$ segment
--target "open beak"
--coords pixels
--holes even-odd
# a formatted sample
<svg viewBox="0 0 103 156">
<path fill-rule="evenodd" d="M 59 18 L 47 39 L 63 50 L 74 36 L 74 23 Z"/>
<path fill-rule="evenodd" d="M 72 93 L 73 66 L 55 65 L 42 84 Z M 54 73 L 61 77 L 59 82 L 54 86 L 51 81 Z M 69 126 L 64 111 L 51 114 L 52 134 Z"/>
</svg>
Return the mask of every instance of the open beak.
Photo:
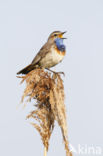
<svg viewBox="0 0 103 156">
<path fill-rule="evenodd" d="M 67 31 L 61 33 L 61 38 L 64 39 L 68 39 L 63 37 L 63 36 Z"/>
</svg>

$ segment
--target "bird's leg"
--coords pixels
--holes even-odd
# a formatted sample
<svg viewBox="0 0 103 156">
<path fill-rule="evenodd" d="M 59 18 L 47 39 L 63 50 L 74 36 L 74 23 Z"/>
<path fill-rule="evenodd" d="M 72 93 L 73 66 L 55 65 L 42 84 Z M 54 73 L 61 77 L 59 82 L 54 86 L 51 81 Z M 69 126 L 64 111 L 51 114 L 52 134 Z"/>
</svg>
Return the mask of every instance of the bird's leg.
<svg viewBox="0 0 103 156">
<path fill-rule="evenodd" d="M 54 73 L 55 74 L 63 74 L 65 77 L 65 73 L 63 72 L 56 72 L 48 68 L 44 68 L 47 70 Z"/>
</svg>

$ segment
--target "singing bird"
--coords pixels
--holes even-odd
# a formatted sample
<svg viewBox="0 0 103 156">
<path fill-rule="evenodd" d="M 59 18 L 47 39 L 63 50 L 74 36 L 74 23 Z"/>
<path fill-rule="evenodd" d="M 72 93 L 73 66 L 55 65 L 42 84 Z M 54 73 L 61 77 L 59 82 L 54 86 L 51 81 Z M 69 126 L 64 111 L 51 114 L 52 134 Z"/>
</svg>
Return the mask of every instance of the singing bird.
<svg viewBox="0 0 103 156">
<path fill-rule="evenodd" d="M 47 41 L 37 54 L 31 63 L 32 64 L 30 64 L 23 69 L 18 72 L 17 74 L 26 74 L 35 69 L 41 67 L 39 68 L 44 68 L 50 70 L 49 68 L 50 68 L 56 65 L 62 61 L 64 57 L 66 52 L 66 48 L 64 44 L 63 45 L 63 40 L 67 38 L 62 37 L 64 36 L 62 35 L 67 32 L 55 31 L 52 33 L 51 33 Z"/>
</svg>

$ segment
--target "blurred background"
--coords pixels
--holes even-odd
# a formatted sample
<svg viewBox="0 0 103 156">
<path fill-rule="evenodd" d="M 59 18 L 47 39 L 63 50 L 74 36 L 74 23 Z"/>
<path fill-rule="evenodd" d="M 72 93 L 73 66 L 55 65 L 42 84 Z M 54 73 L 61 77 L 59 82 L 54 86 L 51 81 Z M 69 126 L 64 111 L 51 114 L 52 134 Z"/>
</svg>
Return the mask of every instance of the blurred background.
<svg viewBox="0 0 103 156">
<path fill-rule="evenodd" d="M 64 81 L 65 91 L 66 96 L 65 101 L 67 112 L 69 142 L 76 150 L 73 156 L 82 155 L 88 155 L 88 153 L 79 153 L 78 148 L 79 144 L 82 148 L 92 146 L 96 149 L 97 146 L 101 148 L 101 152 L 100 155 L 103 155 L 103 83 L 103 0 L 54 0 L 50 1 L 46 0 L 14 0 L 0 0 L 0 65 L 1 69 L 0 80 L 0 148 L 0 156 L 8 156 L 6 155 L 15 156 L 28 156 L 43 155 L 43 146 L 39 134 L 25 119 L 27 114 L 32 110 L 32 104 L 29 104 L 24 110 L 22 104 L 20 105 L 21 96 L 24 90 L 25 84 L 20 85 L 20 79 L 16 78 L 16 73 L 21 69 L 30 63 L 39 50 L 46 41 L 50 33 L 57 30 L 68 32 L 64 36 L 68 38 L 65 42 L 67 52 L 63 62 L 55 67 L 56 71 L 64 71 L 66 76 L 62 77 Z M 56 155 L 64 156 L 65 152 L 60 129 L 55 122 L 55 128 L 51 137 L 48 156 Z"/>
</svg>

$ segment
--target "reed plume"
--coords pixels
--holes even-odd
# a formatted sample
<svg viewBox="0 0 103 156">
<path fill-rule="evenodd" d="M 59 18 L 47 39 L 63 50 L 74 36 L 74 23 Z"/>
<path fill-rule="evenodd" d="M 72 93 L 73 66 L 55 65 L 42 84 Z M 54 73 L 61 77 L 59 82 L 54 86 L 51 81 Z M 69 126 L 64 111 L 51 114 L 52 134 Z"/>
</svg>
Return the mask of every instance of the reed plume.
<svg viewBox="0 0 103 156">
<path fill-rule="evenodd" d="M 60 126 L 62 134 L 66 152 L 66 156 L 72 156 L 72 154 L 69 149 L 69 145 L 68 140 L 67 130 L 66 113 L 64 101 L 64 89 L 63 82 L 59 74 L 54 74 L 56 73 L 51 74 L 51 73 L 46 71 L 43 69 L 36 69 L 23 76 L 19 77 L 22 78 L 22 82 L 26 81 L 26 87 L 23 94 L 22 98 L 22 102 L 23 102 L 25 97 L 29 98 L 28 99 L 28 101 L 34 100 L 35 101 L 35 105 L 34 109 L 27 117 L 27 119 L 31 118 L 36 120 L 30 123 L 36 128 L 40 135 L 45 148 L 45 154 L 46 156 L 46 151 L 48 151 L 50 137 L 54 128 L 54 122 L 57 121 L 59 126 Z"/>
</svg>

